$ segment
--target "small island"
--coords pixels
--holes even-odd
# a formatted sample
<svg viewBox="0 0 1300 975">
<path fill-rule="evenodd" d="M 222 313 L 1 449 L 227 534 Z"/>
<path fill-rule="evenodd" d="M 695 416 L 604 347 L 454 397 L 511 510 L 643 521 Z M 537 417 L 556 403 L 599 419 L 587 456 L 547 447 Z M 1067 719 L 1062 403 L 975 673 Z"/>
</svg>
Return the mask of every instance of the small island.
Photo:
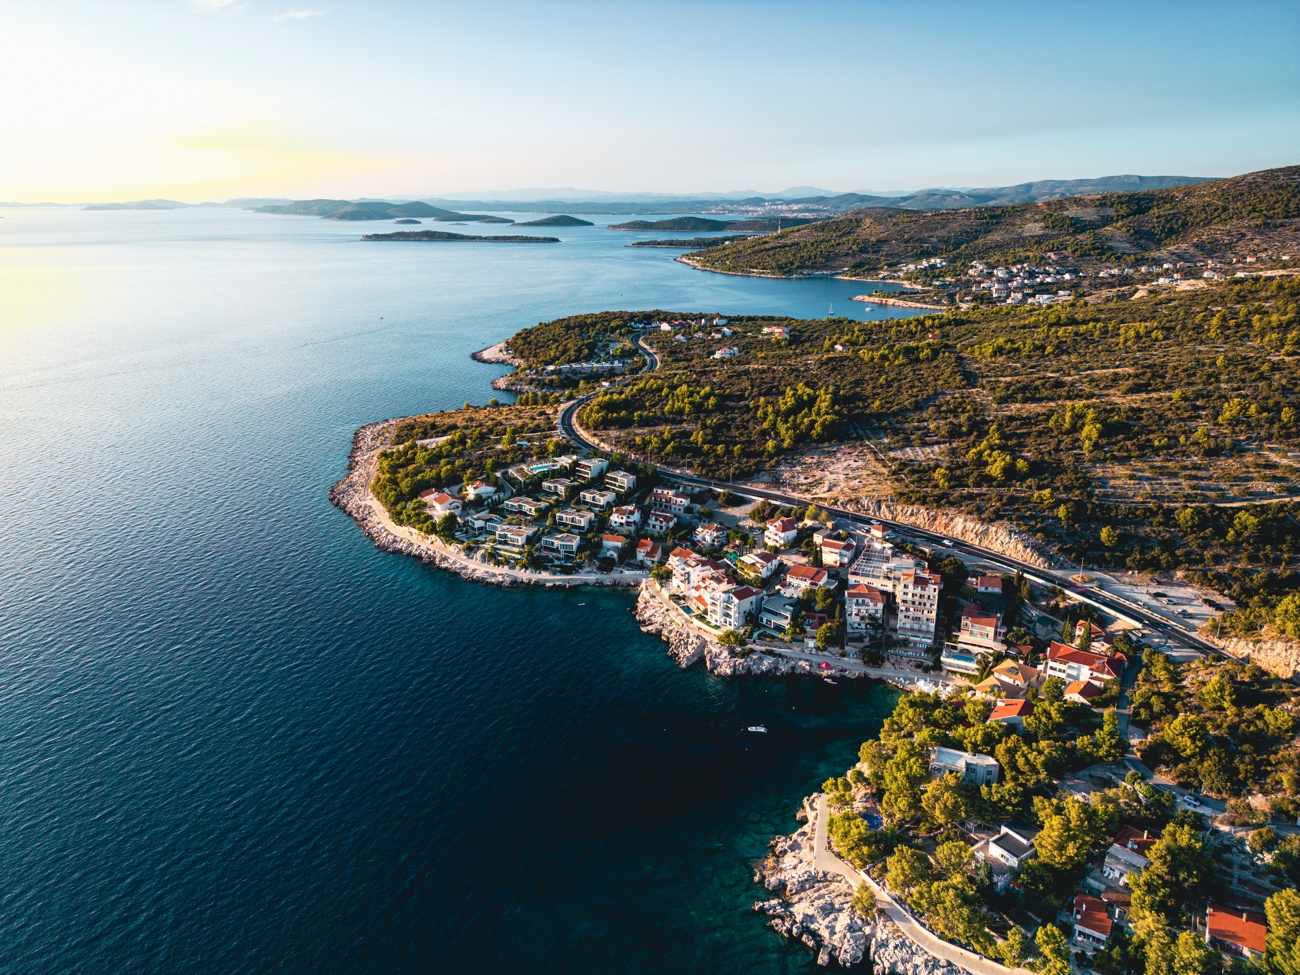
<svg viewBox="0 0 1300 975">
<path fill-rule="evenodd" d="M 559 238 L 522 235 L 469 235 L 440 231 L 422 230 L 420 231 L 403 231 L 380 234 L 363 234 L 360 239 L 364 241 L 412 241 L 435 242 L 484 242 L 507 243 L 559 243 Z"/>
<path fill-rule="evenodd" d="M 421 223 L 420 219 L 411 218 L 399 218 L 394 221 L 395 224 L 412 225 L 416 225 Z"/>
<path fill-rule="evenodd" d="M 511 224 L 515 222 L 509 219 L 486 214 L 458 213 L 451 213 L 437 216 L 433 219 L 438 222 L 471 222 L 484 223 Z"/>
<path fill-rule="evenodd" d="M 567 215 L 554 215 L 530 221 L 517 223 L 518 226 L 561 226 L 565 227 L 594 226 L 592 222 Z"/>
</svg>

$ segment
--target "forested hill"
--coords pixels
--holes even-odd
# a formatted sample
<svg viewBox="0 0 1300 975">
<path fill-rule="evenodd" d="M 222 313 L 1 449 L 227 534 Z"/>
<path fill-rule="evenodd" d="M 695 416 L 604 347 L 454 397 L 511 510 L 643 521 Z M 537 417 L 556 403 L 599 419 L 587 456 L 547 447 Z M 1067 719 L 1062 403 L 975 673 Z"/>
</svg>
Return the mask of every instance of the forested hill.
<svg viewBox="0 0 1300 975">
<path fill-rule="evenodd" d="M 865 273 L 933 256 L 954 261 L 986 260 L 1004 263 L 1036 260 L 1053 251 L 1080 265 L 1137 263 L 1167 253 L 1184 260 L 1226 259 L 1261 250 L 1275 250 L 1294 255 L 1300 223 L 1300 165 L 1185 186 L 1128 193 L 1105 193 L 1011 205 L 923 211 L 876 207 L 855 210 L 843 216 L 687 255 L 697 266 L 721 271 L 790 274 L 817 271 Z"/>
</svg>

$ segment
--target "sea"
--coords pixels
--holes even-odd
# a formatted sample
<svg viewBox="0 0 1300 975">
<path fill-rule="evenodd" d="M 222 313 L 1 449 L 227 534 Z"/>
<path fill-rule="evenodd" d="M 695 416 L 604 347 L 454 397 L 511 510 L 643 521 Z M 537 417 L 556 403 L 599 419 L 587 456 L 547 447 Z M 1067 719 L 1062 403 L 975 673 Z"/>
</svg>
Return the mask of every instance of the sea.
<svg viewBox="0 0 1300 975">
<path fill-rule="evenodd" d="M 752 865 L 775 834 L 792 831 L 801 798 L 848 765 L 894 704 L 897 692 L 882 684 L 793 679 L 721 679 L 673 665 L 660 641 L 637 630 L 631 592 L 488 588 L 376 548 L 328 499 L 358 426 L 379 419 L 486 401 L 500 369 L 468 357 L 525 326 L 569 313 L 635 309 L 865 318 L 908 313 L 850 302 L 863 285 L 827 278 L 773 281 L 703 273 L 673 261 L 676 251 L 626 247 L 641 235 L 606 229 L 626 216 L 592 217 L 597 226 L 532 230 L 563 239 L 550 246 L 361 242 L 361 233 L 404 228 L 227 210 L 107 211 L 33 207 L 0 210 L 0 974 L 86 973 L 789 973 L 815 970 L 810 951 L 777 937 L 753 911 Z M 501 226 L 435 226 L 464 233 L 529 232 Z"/>
</svg>

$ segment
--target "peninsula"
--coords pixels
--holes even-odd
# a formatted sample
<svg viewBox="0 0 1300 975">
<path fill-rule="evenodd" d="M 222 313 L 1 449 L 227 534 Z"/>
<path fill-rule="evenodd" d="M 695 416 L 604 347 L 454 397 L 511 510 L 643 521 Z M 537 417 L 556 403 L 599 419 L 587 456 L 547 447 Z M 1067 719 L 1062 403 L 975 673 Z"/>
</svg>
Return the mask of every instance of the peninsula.
<svg viewBox="0 0 1300 975">
<path fill-rule="evenodd" d="M 678 217 L 655 221 L 638 220 L 610 225 L 609 229 L 635 231 L 678 232 L 698 233 L 707 232 L 769 232 L 816 222 L 811 218 L 783 217 L 767 217 L 725 220 L 697 217 Z"/>
<path fill-rule="evenodd" d="M 667 248 L 697 250 L 704 249 L 729 243 L 745 237 L 731 234 L 725 236 L 636 241 L 630 242 L 628 246 L 633 247 Z"/>
<path fill-rule="evenodd" d="M 1258 951 L 1300 911 L 1300 837 L 1287 826 L 1300 811 L 1300 715 L 1291 678 L 1300 660 L 1300 504 L 1285 492 L 1300 433 L 1296 419 L 1299 280 L 1281 275 L 1215 281 L 1195 290 L 1031 308 L 986 308 L 867 323 L 656 311 L 580 314 L 526 328 L 475 358 L 509 365 L 517 401 L 386 421 L 358 431 L 347 476 L 330 494 L 380 545 L 494 584 L 637 586 L 637 619 L 683 668 L 701 660 L 712 673 L 885 679 L 910 691 L 851 766 L 803 802 L 800 830 L 775 840 L 754 875 L 768 894 L 753 905 L 777 930 L 830 960 L 929 975 L 1020 975 L 1026 968 L 1065 975 L 1077 950 L 1100 972 L 1135 958 L 1151 966 L 1175 951 L 1208 974 L 1224 949 Z M 1155 487 L 1169 456 L 1195 456 L 1202 479 Z M 1146 581 L 1117 576 L 1119 567 L 1142 569 Z"/>
<path fill-rule="evenodd" d="M 469 235 L 443 231 L 421 230 L 362 235 L 361 240 L 368 241 L 403 241 L 448 242 L 511 243 L 560 243 L 560 238 L 510 234 L 490 235 Z"/>
</svg>

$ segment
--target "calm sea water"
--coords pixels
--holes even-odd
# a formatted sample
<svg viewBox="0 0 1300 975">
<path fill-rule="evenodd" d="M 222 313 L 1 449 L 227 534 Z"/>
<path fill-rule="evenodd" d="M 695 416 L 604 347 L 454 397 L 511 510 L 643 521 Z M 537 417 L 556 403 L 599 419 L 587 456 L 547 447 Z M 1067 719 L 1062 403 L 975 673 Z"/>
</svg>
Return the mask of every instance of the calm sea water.
<svg viewBox="0 0 1300 975">
<path fill-rule="evenodd" d="M 847 762 L 893 704 L 889 688 L 785 681 L 724 681 L 676 668 L 630 618 L 627 593 L 487 589 L 375 549 L 325 495 L 343 472 L 353 429 L 368 420 L 486 400 L 496 369 L 471 362 L 467 354 L 549 316 L 617 307 L 825 315 L 865 316 L 845 281 L 753 281 L 696 272 L 602 227 L 559 230 L 563 245 L 361 244 L 362 226 L 213 209 L 158 213 L 11 210 L 0 213 L 0 971 L 7 973 L 802 972 L 813 967 L 805 949 L 784 945 L 751 911 L 750 865 L 774 833 L 791 830 L 799 797 Z M 762 721 L 766 737 L 741 731 Z"/>
</svg>

